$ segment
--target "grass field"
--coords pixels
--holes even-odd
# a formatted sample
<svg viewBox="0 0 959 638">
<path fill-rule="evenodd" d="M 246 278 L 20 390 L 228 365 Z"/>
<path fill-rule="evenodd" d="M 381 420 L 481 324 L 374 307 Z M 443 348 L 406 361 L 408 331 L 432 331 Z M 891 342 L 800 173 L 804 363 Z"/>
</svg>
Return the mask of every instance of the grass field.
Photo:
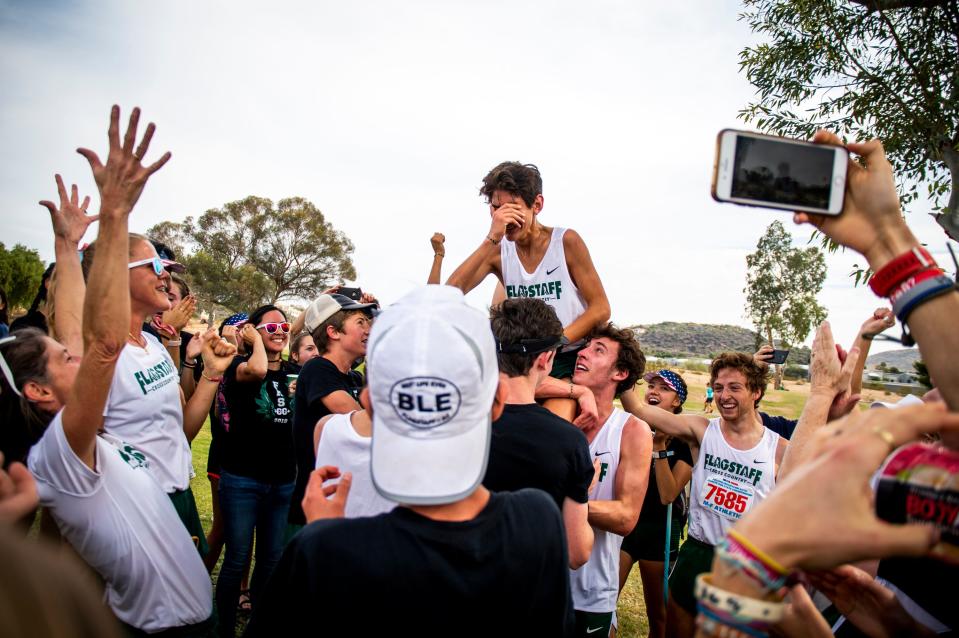
<svg viewBox="0 0 959 638">
<path fill-rule="evenodd" d="M 617 615 L 619 619 L 620 636 L 624 638 L 642 637 L 646 635 L 648 628 L 638 568 L 634 568 L 620 598 Z M 212 511 L 209 482 L 206 473 L 206 465 L 211 436 L 207 423 L 193 442 L 193 463 L 196 477 L 191 481 L 202 523 L 207 531 L 212 523 Z M 786 391 L 769 390 L 763 400 L 762 409 L 770 414 L 798 418 L 808 393 L 808 384 L 786 381 Z M 702 414 L 703 403 L 708 375 L 702 372 L 680 371 L 689 386 L 689 394 L 683 411 L 687 414 Z M 866 399 L 870 401 L 879 399 L 891 400 L 887 393 L 866 390 Z"/>
</svg>

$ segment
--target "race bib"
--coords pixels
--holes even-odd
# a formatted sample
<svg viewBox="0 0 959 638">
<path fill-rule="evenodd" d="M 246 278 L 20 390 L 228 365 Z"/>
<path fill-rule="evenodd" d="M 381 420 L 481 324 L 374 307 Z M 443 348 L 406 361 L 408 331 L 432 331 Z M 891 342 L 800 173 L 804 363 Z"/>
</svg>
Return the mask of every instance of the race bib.
<svg viewBox="0 0 959 638">
<path fill-rule="evenodd" d="M 748 509 L 755 492 L 751 487 L 714 475 L 710 475 L 703 488 L 701 505 L 705 510 L 713 512 L 733 521 L 739 520 Z"/>
</svg>

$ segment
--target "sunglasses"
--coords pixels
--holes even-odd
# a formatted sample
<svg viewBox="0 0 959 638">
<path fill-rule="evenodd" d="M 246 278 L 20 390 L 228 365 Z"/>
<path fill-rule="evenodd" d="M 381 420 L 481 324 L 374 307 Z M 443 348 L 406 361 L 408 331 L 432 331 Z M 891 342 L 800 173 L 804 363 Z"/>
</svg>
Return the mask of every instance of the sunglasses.
<svg viewBox="0 0 959 638">
<path fill-rule="evenodd" d="M 21 392 L 17 387 L 15 383 L 13 374 L 1 352 L 0 353 L 0 368 L 8 384 L 14 392 L 16 394 L 21 397 L 23 396 Z M 4 343 L 11 342 L 16 339 L 16 335 L 12 335 L 0 339 L 0 346 Z"/>
<path fill-rule="evenodd" d="M 288 334 L 290 331 L 290 323 L 286 322 L 277 323 L 275 322 L 270 322 L 257 325 L 255 329 L 265 329 L 268 334 L 275 334 L 278 330 L 284 334 Z"/>
<path fill-rule="evenodd" d="M 158 256 L 150 258 L 128 263 L 128 269 L 132 269 L 138 267 L 149 264 L 152 265 L 153 270 L 156 275 L 159 276 L 163 274 L 165 270 L 163 261 Z"/>
</svg>

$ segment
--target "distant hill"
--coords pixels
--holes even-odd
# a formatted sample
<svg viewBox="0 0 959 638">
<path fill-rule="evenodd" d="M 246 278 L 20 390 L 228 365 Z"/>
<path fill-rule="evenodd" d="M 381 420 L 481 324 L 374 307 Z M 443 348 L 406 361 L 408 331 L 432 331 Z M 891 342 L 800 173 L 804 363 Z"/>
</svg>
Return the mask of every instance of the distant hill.
<svg viewBox="0 0 959 638">
<path fill-rule="evenodd" d="M 762 342 L 754 331 L 739 326 L 690 323 L 664 322 L 656 324 L 629 326 L 635 331 L 646 354 L 661 357 L 690 358 L 712 358 L 724 351 L 754 352 L 757 344 Z M 809 364 L 809 349 L 805 347 L 792 349 L 787 361 L 791 364 Z"/>
<path fill-rule="evenodd" d="M 913 362 L 920 359 L 920 352 L 915 348 L 905 349 L 893 350 L 871 355 L 867 358 L 867 368 L 875 368 L 882 362 L 886 363 L 887 367 L 893 367 L 905 372 L 914 372 Z"/>
</svg>

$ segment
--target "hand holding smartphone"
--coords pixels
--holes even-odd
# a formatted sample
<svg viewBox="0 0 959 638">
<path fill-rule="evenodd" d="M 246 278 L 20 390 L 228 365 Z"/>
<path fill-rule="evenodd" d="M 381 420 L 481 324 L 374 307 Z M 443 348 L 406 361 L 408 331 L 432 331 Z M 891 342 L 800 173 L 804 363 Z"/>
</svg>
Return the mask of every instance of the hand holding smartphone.
<svg viewBox="0 0 959 638">
<path fill-rule="evenodd" d="M 836 216 L 842 212 L 849 155 L 844 147 L 819 144 L 724 128 L 718 135 L 711 196 L 718 201 L 750 206 L 755 206 Z"/>
</svg>

